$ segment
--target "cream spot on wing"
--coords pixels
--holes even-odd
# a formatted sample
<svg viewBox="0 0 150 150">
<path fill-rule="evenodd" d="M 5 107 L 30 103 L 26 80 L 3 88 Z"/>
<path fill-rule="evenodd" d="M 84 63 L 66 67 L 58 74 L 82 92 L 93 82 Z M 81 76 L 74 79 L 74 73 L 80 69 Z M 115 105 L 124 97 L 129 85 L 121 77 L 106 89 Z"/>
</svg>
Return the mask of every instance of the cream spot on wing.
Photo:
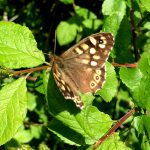
<svg viewBox="0 0 150 150">
<path fill-rule="evenodd" d="M 87 71 L 90 72 L 92 71 L 92 68 L 87 68 Z"/>
<path fill-rule="evenodd" d="M 104 44 L 99 44 L 99 47 L 103 49 L 107 46 Z"/>
<path fill-rule="evenodd" d="M 92 61 L 90 62 L 91 66 L 97 66 L 97 62 L 96 61 Z"/>
<path fill-rule="evenodd" d="M 60 87 L 62 91 L 65 91 L 65 88 L 62 84 Z"/>
<path fill-rule="evenodd" d="M 84 50 L 86 50 L 90 47 L 86 44 L 84 43 L 80 45 Z"/>
<path fill-rule="evenodd" d="M 61 78 L 61 82 L 64 86 L 65 84 L 64 80 L 62 80 Z"/>
<path fill-rule="evenodd" d="M 79 54 L 82 54 L 83 52 L 83 50 L 82 50 L 77 47 L 76 49 L 75 47 L 75 51 Z"/>
<path fill-rule="evenodd" d="M 54 74 L 55 76 L 60 77 L 61 75 L 61 74 L 57 69 L 55 74 L 54 72 Z"/>
<path fill-rule="evenodd" d="M 90 48 L 90 54 L 95 54 L 96 53 L 96 49 L 94 48 Z"/>
<path fill-rule="evenodd" d="M 101 58 L 100 57 L 99 55 L 93 55 L 93 59 L 97 60 Z"/>
<path fill-rule="evenodd" d="M 95 38 L 91 37 L 89 37 L 91 43 L 95 46 L 97 44 L 97 40 Z"/>
<path fill-rule="evenodd" d="M 56 80 L 60 81 L 58 74 L 54 73 L 54 78 L 55 76 Z"/>
<path fill-rule="evenodd" d="M 106 46 L 107 42 L 106 40 L 105 40 L 103 40 L 103 44 L 105 44 Z"/>
<path fill-rule="evenodd" d="M 103 36 L 100 38 L 105 40 L 106 38 Z"/>
<path fill-rule="evenodd" d="M 74 98 L 73 99 L 76 104 L 76 106 L 80 108 L 81 109 L 85 108 L 84 107 L 83 103 L 80 98 L 79 96 L 74 96 Z"/>
<path fill-rule="evenodd" d="M 97 69 L 95 70 L 96 74 L 101 75 L 101 70 L 99 69 Z"/>
<path fill-rule="evenodd" d="M 57 86 L 60 87 L 60 83 L 58 82 L 57 81 Z"/>
<path fill-rule="evenodd" d="M 90 83 L 90 88 L 93 89 L 97 86 L 97 83 L 96 82 L 92 80 Z"/>
<path fill-rule="evenodd" d="M 100 76 L 95 73 L 94 75 L 94 79 L 98 84 L 100 81 Z"/>
</svg>

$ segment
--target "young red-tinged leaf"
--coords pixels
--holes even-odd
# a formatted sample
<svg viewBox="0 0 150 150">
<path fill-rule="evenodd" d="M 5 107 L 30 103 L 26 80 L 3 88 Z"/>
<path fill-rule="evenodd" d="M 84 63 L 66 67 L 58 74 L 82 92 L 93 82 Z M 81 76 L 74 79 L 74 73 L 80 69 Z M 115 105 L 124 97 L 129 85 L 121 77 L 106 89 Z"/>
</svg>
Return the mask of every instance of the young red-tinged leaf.
<svg viewBox="0 0 150 150">
<path fill-rule="evenodd" d="M 22 124 L 23 120 L 25 117 L 27 109 L 26 88 L 26 81 L 24 78 L 20 78 L 12 83 L 5 85 L 0 91 L 0 130 L 0 145 L 4 144 L 5 143 L 11 139 L 15 134 L 18 129 Z"/>
</svg>

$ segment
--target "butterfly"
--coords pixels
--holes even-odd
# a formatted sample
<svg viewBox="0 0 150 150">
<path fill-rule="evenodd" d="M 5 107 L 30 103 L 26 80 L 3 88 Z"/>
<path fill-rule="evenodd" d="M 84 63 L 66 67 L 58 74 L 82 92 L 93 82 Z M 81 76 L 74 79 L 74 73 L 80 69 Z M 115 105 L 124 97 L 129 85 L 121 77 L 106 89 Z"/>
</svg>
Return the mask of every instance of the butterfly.
<svg viewBox="0 0 150 150">
<path fill-rule="evenodd" d="M 114 39 L 112 34 L 110 33 L 97 33 L 92 35 L 91 35 L 82 40 L 78 43 L 70 48 L 62 54 L 59 56 L 54 56 L 51 58 L 52 68 L 53 75 L 56 83 L 59 88 L 65 99 L 71 99 L 75 102 L 76 106 L 82 109 L 84 106 L 79 93 L 86 93 L 90 92 L 94 94 L 95 93 L 100 89 L 101 89 L 105 81 L 106 75 L 106 62 L 109 56 L 109 54 L 114 44 Z"/>
</svg>

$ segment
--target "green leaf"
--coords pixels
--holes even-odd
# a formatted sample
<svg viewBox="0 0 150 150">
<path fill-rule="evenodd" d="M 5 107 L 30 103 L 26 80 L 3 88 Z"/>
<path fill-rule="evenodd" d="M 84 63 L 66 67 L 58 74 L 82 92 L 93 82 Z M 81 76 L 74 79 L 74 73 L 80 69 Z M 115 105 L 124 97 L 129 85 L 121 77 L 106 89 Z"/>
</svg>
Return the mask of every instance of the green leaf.
<svg viewBox="0 0 150 150">
<path fill-rule="evenodd" d="M 49 77 L 49 70 L 43 70 L 43 73 L 41 74 L 39 80 L 36 82 L 35 86 L 37 87 L 35 88 L 37 92 L 38 91 L 40 93 L 45 95 L 47 90 L 47 86 Z"/>
<path fill-rule="evenodd" d="M 150 100 L 149 102 L 150 96 L 150 91 L 149 93 L 150 89 L 150 57 L 149 53 L 144 53 L 141 58 L 138 64 L 138 68 L 139 68 L 143 75 L 143 76 L 140 82 L 140 85 L 134 89 L 133 93 L 133 97 L 136 102 L 138 106 L 143 107 L 149 110 L 150 110 Z"/>
<path fill-rule="evenodd" d="M 27 106 L 30 111 L 33 111 L 35 108 L 37 104 L 36 103 L 36 98 L 38 97 L 33 94 L 29 92 L 27 92 Z"/>
<path fill-rule="evenodd" d="M 84 26 L 85 27 L 89 29 L 96 30 L 102 25 L 102 21 L 98 19 L 93 20 L 91 19 L 85 19 L 87 20 L 83 20 L 83 22 L 82 22 Z"/>
<path fill-rule="evenodd" d="M 150 38 L 148 39 L 147 40 L 143 48 L 144 52 L 146 52 L 150 53 Z"/>
<path fill-rule="evenodd" d="M 144 134 L 142 138 L 141 149 L 146 150 L 150 150 L 149 142 L 149 138 L 145 135 Z"/>
<path fill-rule="evenodd" d="M 56 35 L 57 33 L 57 39 L 59 43 L 61 46 L 66 45 L 68 44 L 74 40 L 75 40 L 75 39 L 77 32 L 77 26 L 74 24 L 69 24 L 68 22 L 62 21 L 61 21 L 57 28 Z"/>
<path fill-rule="evenodd" d="M 23 26 L 10 22 L 0 22 L 0 65 L 4 66 L 8 68 L 13 68 L 13 69 L 17 68 L 26 67 L 34 67 L 44 63 L 44 56 L 41 51 L 37 49 L 37 44 L 31 32 L 27 27 Z"/>
<path fill-rule="evenodd" d="M 150 12 L 150 1 L 148 0 L 142 0 L 140 1 L 143 6 L 144 6 L 146 10 Z"/>
<path fill-rule="evenodd" d="M 63 122 L 64 125 L 82 135 L 85 139 L 86 144 L 92 144 L 102 136 L 111 126 L 112 122 L 109 116 L 101 112 L 99 112 L 97 108 L 89 105 L 85 107 L 82 111 L 77 108 L 73 102 L 74 101 L 66 100 L 65 100 L 61 93 L 57 89 L 55 82 L 54 82 L 52 74 L 51 74 L 49 79 L 48 88 L 47 99 L 50 113 L 60 121 Z M 87 99 L 93 99 L 93 97 L 89 96 L 91 97 L 87 97 Z M 80 143 L 75 143 L 78 144 Z"/>
<path fill-rule="evenodd" d="M 4 144 L 12 138 L 18 129 L 22 124 L 23 120 L 25 117 L 27 109 L 26 88 L 26 82 L 24 78 L 21 78 L 9 84 L 4 86 L 0 91 L 0 117 L 1 121 L 0 130 L 0 145 Z"/>
<path fill-rule="evenodd" d="M 84 8 L 77 6 L 76 5 L 75 10 L 76 14 L 81 17 L 83 17 L 83 19 L 97 19 L 97 16 L 92 12 L 85 8 Z"/>
<path fill-rule="evenodd" d="M 129 48 L 131 44 L 132 37 L 131 26 L 128 18 L 126 17 L 128 16 L 124 16 L 124 17 L 121 23 L 116 37 L 115 38 L 115 43 L 114 50 L 115 48 L 115 53 L 116 59 L 115 57 L 115 62 L 118 62 L 123 64 L 126 63 L 130 63 L 134 62 L 133 54 L 132 53 L 130 49 Z"/>
<path fill-rule="evenodd" d="M 26 143 L 30 142 L 33 138 L 33 134 L 32 136 L 30 129 L 25 130 L 23 126 L 21 127 L 23 128 L 19 128 L 19 129 L 13 138 L 19 143 Z"/>
<path fill-rule="evenodd" d="M 146 29 L 150 30 L 150 22 L 146 22 L 143 26 L 144 29 Z"/>
<path fill-rule="evenodd" d="M 134 124 L 135 128 L 138 132 L 139 136 L 140 134 L 144 134 L 144 132 L 145 130 L 145 134 L 149 135 L 147 136 L 150 137 L 150 125 L 149 127 L 150 121 L 150 115 L 148 114 L 149 115 L 144 115 L 138 116 L 134 118 Z"/>
<path fill-rule="evenodd" d="M 116 74 L 114 68 L 111 64 L 107 62 L 106 65 L 106 84 L 105 82 L 103 88 L 96 93 L 97 94 L 99 94 L 106 102 L 110 102 L 115 95 L 117 91 L 118 83 L 118 79 L 117 81 Z"/>
<path fill-rule="evenodd" d="M 70 4 L 74 3 L 74 0 L 58 0 L 61 2 L 65 4 Z"/>
<path fill-rule="evenodd" d="M 119 15 L 122 15 L 120 16 L 124 15 L 126 7 L 125 1 L 123 0 L 104 0 L 102 7 L 102 11 L 104 15 L 108 15 L 108 16 L 115 13 L 116 15 L 118 11 Z"/>
<path fill-rule="evenodd" d="M 102 11 L 104 15 L 108 15 L 110 16 L 106 18 L 103 26 L 103 31 L 106 32 L 111 32 L 115 35 L 116 35 L 122 20 L 126 12 L 126 5 L 124 0 L 105 0 L 102 6 Z"/>
<path fill-rule="evenodd" d="M 132 90 L 133 90 L 140 85 L 141 77 L 142 79 L 143 75 L 140 70 L 141 69 L 135 68 L 126 68 L 128 67 L 124 68 L 126 67 L 121 67 L 120 70 L 119 75 L 120 73 L 120 78 L 125 85 Z"/>
<path fill-rule="evenodd" d="M 102 145 L 95 150 L 111 150 L 109 149 L 114 150 L 132 150 L 130 148 L 125 145 L 121 140 L 120 142 L 120 136 L 119 138 L 118 133 L 115 133 L 109 137 L 106 141 L 101 144 Z"/>
<path fill-rule="evenodd" d="M 80 134 L 74 131 L 63 124 L 62 122 L 55 119 L 54 119 L 51 121 L 50 122 L 48 126 L 49 130 L 56 134 L 57 136 L 61 138 L 61 140 L 70 145 L 74 145 L 78 146 L 85 145 L 85 141 L 84 137 Z"/>
<path fill-rule="evenodd" d="M 34 138 L 39 139 L 40 138 L 41 134 L 43 131 L 42 130 L 42 126 L 39 125 L 38 127 L 35 123 L 35 125 L 30 125 L 31 134 L 32 134 Z"/>
<path fill-rule="evenodd" d="M 37 149 L 42 150 L 51 150 L 48 145 L 47 146 L 45 142 L 43 142 L 39 144 L 39 148 Z"/>
</svg>

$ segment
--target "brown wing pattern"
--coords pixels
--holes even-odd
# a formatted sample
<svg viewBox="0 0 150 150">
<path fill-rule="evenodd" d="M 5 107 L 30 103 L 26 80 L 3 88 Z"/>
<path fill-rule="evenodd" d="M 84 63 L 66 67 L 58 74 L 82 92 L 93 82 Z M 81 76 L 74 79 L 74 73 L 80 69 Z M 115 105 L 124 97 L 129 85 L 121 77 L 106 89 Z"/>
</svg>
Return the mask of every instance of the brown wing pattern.
<svg viewBox="0 0 150 150">
<path fill-rule="evenodd" d="M 55 56 L 55 59 L 53 69 L 54 77 L 57 84 L 66 99 L 73 99 L 77 106 L 78 107 L 82 108 L 83 107 L 83 103 L 78 93 L 85 93 L 89 92 L 94 93 L 101 88 L 105 80 L 105 64 L 108 58 L 111 49 L 112 49 L 114 42 L 113 36 L 109 33 L 97 33 L 86 38 L 65 52 L 59 57 Z"/>
</svg>

